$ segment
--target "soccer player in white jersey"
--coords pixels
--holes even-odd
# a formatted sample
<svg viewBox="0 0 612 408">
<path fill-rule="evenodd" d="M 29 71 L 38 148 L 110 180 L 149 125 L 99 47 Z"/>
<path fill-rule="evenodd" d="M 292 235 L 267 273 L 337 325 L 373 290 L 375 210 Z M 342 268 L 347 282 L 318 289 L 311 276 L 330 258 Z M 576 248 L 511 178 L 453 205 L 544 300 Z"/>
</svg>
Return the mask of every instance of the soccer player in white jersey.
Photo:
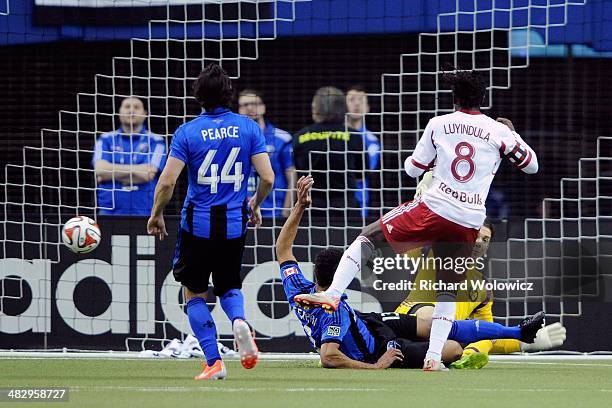
<svg viewBox="0 0 612 408">
<path fill-rule="evenodd" d="M 300 305 L 308 307 L 322 307 L 329 311 L 336 310 L 339 299 L 352 280 L 361 269 L 362 262 L 370 258 L 377 244 L 388 242 L 398 254 L 423 245 L 431 244 L 436 257 L 443 259 L 449 258 L 469 257 L 480 227 L 486 216 L 485 203 L 490 185 L 501 162 L 504 157 L 525 173 L 534 174 L 539 169 L 536 154 L 511 127 L 511 123 L 501 120 L 496 121 L 480 112 L 486 93 L 486 84 L 476 71 L 459 71 L 444 76 L 452 88 L 456 112 L 431 118 L 412 155 L 406 159 L 404 166 L 407 174 L 415 178 L 433 166 L 433 185 L 419 198 L 401 205 L 387 213 L 378 221 L 365 227 L 361 234 L 344 253 L 330 287 L 325 292 L 299 295 L 294 298 Z M 451 289 L 436 292 L 436 305 L 433 313 L 429 347 L 423 366 L 425 371 L 446 371 L 441 361 L 441 352 L 454 319 L 456 292 Z M 437 280 L 447 283 L 458 283 L 465 277 L 451 269 L 437 270 Z"/>
</svg>

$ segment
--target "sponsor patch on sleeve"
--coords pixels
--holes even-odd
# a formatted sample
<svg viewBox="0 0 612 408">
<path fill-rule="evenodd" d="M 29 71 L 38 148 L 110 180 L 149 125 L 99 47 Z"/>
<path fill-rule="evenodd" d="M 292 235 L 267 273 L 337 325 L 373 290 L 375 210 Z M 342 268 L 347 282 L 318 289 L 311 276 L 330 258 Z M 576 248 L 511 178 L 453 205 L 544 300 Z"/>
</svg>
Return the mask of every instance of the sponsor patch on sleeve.
<svg viewBox="0 0 612 408">
<path fill-rule="evenodd" d="M 332 337 L 336 337 L 340 336 L 340 334 L 341 328 L 338 326 L 328 326 L 327 333 L 327 335 Z"/>
<path fill-rule="evenodd" d="M 291 267 L 284 269 L 283 274 L 283 276 L 286 278 L 291 275 L 298 274 L 299 272 L 297 268 L 298 267 Z"/>
</svg>

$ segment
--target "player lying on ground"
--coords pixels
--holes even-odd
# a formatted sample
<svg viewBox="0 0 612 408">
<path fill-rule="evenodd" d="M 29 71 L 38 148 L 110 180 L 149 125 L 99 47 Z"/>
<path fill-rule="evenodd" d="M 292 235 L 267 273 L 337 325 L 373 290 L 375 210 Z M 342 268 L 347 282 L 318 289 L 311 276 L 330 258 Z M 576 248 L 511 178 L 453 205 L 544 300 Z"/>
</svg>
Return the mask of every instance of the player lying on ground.
<svg viewBox="0 0 612 408">
<path fill-rule="evenodd" d="M 325 293 L 296 296 L 296 302 L 306 305 L 320 306 L 333 311 L 338 307 L 340 298 L 350 283 L 361 269 L 361 262 L 371 258 L 377 245 L 387 243 L 399 254 L 431 243 L 437 259 L 456 259 L 469 257 L 478 232 L 486 216 L 485 203 L 491 183 L 502 159 L 506 157 L 523 172 L 531 174 L 538 171 L 537 155 L 522 139 L 519 135 L 504 124 L 496 121 L 481 113 L 480 108 L 486 95 L 486 83 L 476 71 L 459 71 L 446 75 L 445 80 L 451 85 L 456 112 L 430 119 L 412 155 L 406 159 L 404 167 L 409 176 L 415 178 L 434 165 L 432 187 L 418 200 L 407 202 L 390 211 L 378 221 L 364 228 L 361 234 L 346 250 L 331 285 Z M 456 292 L 450 289 L 437 291 L 429 347 L 423 366 L 424 371 L 441 371 L 446 369 L 440 363 L 442 349 L 450 331 L 455 314 Z M 464 276 L 450 268 L 444 267 L 437 271 L 436 281 L 455 284 L 463 280 Z"/>
<path fill-rule="evenodd" d="M 528 344 L 515 339 L 484 340 L 465 346 L 461 358 L 451 364 L 451 368 L 468 369 L 476 369 L 484 367 L 488 361 L 488 354 L 505 354 L 523 351 L 542 351 L 561 346 L 566 338 L 566 329 L 558 322 L 541 328 L 538 332 L 534 343 Z M 492 306 L 493 302 L 493 294 L 484 288 L 469 294 L 469 301 L 461 301 L 456 304 L 455 320 L 475 319 L 493 322 Z M 433 291 L 413 290 L 400 305 L 394 311 L 401 314 L 410 314 L 426 321 L 431 321 L 435 303 Z M 493 225 L 487 217 L 479 232 L 472 254 L 473 259 L 486 257 L 490 242 L 495 233 Z M 435 280 L 436 271 L 425 263 L 417 273 L 414 280 L 415 286 L 419 287 L 418 282 L 422 280 Z M 416 189 L 415 200 L 428 188 L 432 180 L 432 172 L 426 172 Z M 407 255 L 429 257 L 434 256 L 430 246 L 411 250 Z M 471 281 L 481 280 L 484 276 L 475 268 L 466 272 L 467 279 Z"/>
<path fill-rule="evenodd" d="M 334 249 L 323 250 L 316 256 L 314 270 L 316 283 L 307 280 L 302 273 L 292 250 L 293 245 L 304 210 L 310 205 L 309 191 L 313 184 L 313 179 L 309 176 L 299 178 L 297 185 L 298 193 L 297 202 L 282 229 L 276 244 L 276 255 L 286 296 L 311 343 L 320 353 L 322 365 L 329 368 L 383 369 L 388 367 L 421 368 L 428 346 L 427 338 L 430 333 L 430 322 L 413 316 L 394 313 L 377 313 L 363 314 L 354 311 L 346 301 L 346 294 L 341 297 L 337 310 L 330 314 L 319 308 L 305 308 L 294 301 L 295 295 L 315 293 L 326 290 L 331 282 L 342 255 L 341 251 Z M 540 312 L 522 322 L 519 326 L 509 327 L 494 323 L 471 320 L 453 321 L 448 339 L 442 351 L 443 361 L 451 362 L 460 357 L 462 350 L 459 344 L 493 338 L 515 338 L 529 343 L 533 341 L 544 320 L 544 313 Z"/>
<path fill-rule="evenodd" d="M 214 293 L 220 300 L 221 307 L 232 323 L 234 337 L 239 350 L 242 365 L 246 368 L 254 368 L 259 354 L 251 330 L 245 319 L 244 302 L 240 275 L 247 228 L 247 183 L 252 164 L 261 178 L 256 193 L 249 203 L 252 224 L 258 226 L 261 222 L 260 206 L 272 188 L 274 177 L 262 132 L 255 121 L 229 111 L 233 92 L 230 79 L 222 68 L 215 64 L 210 64 L 200 74 L 193 86 L 194 95 L 204 111 L 196 118 L 180 126 L 173 136 L 169 157 L 156 188 L 153 208 L 147 225 L 148 233 L 163 238 L 167 235 L 162 212 L 172 196 L 175 184 L 184 167 L 188 167 L 188 188 L 181 216 L 173 265 L 173 274 L 176 281 L 182 284 L 187 313 L 191 327 L 207 359 L 207 366 L 195 379 L 221 379 L 226 377 L 226 370 L 217 347 L 216 325 L 205 301 L 211 274 L 214 285 Z"/>
</svg>

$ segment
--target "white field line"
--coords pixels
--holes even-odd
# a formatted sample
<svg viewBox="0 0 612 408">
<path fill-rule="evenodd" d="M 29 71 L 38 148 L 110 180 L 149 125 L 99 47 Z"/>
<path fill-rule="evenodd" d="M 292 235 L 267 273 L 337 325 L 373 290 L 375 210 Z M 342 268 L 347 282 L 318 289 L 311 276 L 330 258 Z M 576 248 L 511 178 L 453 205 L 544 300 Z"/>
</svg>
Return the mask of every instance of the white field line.
<svg viewBox="0 0 612 408">
<path fill-rule="evenodd" d="M 612 364 L 592 363 L 578 363 L 563 361 L 547 362 L 537 361 L 533 361 L 517 360 L 515 361 L 495 361 L 495 364 L 514 364 L 521 363 L 519 364 L 542 365 L 548 365 L 579 366 L 589 366 L 594 367 L 592 366 L 603 367 L 612 367 Z M 580 360 L 574 360 L 577 361 L 582 361 L 589 360 L 588 358 L 584 358 Z M 602 360 L 606 361 L 611 359 L 599 359 L 600 361 Z"/>
<path fill-rule="evenodd" d="M 163 358 L 147 358 L 139 357 L 139 352 L 46 352 L 14 351 L 0 351 L 0 358 L 11 359 L 17 359 L 21 358 L 32 359 L 43 359 L 47 358 L 56 359 L 93 359 L 114 360 L 118 359 L 135 360 L 174 361 L 185 361 L 191 359 Z M 319 355 L 314 353 L 260 353 L 260 360 L 273 361 L 319 361 Z M 232 356 L 225 356 L 223 360 L 239 360 L 239 354 Z"/>
<path fill-rule="evenodd" d="M 612 364 L 595 363 L 602 361 L 612 361 L 612 354 L 574 354 L 570 355 L 564 354 L 557 355 L 549 354 L 512 354 L 510 355 L 492 355 L 489 359 L 495 364 L 514 364 L 518 363 L 531 364 L 588 366 L 612 366 Z M 89 359 L 112 360 L 121 359 L 125 360 L 152 361 L 188 361 L 197 359 L 151 358 L 142 358 L 138 356 L 139 352 L 64 352 L 0 351 L 0 359 Z M 319 361 L 319 354 L 311 353 L 260 353 L 260 360 L 272 362 L 313 361 Z M 238 360 L 238 355 L 231 357 L 223 357 L 227 360 Z"/>
<path fill-rule="evenodd" d="M 323 387 L 319 388 L 301 388 L 297 387 L 285 388 L 274 388 L 268 387 L 264 388 L 242 387 L 227 387 L 211 386 L 203 385 L 205 386 L 187 387 L 142 387 L 120 386 L 85 386 L 67 387 L 70 392 L 105 391 L 119 391 L 142 392 L 174 392 L 178 393 L 191 392 L 224 392 L 228 393 L 245 392 L 293 392 L 297 393 L 304 392 L 369 392 L 389 391 L 384 388 L 340 388 L 342 387 L 330 388 Z"/>
<path fill-rule="evenodd" d="M 483 392 L 492 392 L 496 393 L 503 392 L 510 392 L 514 393 L 521 392 L 530 392 L 555 393 L 570 392 L 574 393 L 579 392 L 586 392 L 590 393 L 595 392 L 600 392 L 607 393 L 612 392 L 612 389 L 583 389 L 551 388 L 511 388 L 507 389 L 493 388 L 483 388 L 463 387 L 461 388 L 445 388 L 445 390 L 452 391 L 462 392 L 466 391 Z"/>
<path fill-rule="evenodd" d="M 162 358 L 143 358 L 138 356 L 138 352 L 117 351 L 107 352 L 60 352 L 38 351 L 0 351 L 0 359 L 15 359 L 19 358 L 34 359 L 54 358 L 61 359 L 94 359 L 113 360 L 117 359 L 140 360 L 175 361 L 183 361 L 186 359 Z M 506 355 L 494 355 L 490 356 L 491 361 L 498 363 L 504 363 L 519 362 L 523 363 L 550 362 L 546 364 L 556 364 L 555 361 L 561 361 L 565 363 L 572 361 L 612 361 L 612 354 L 540 354 L 510 354 Z M 319 355 L 314 353 L 260 353 L 259 359 L 267 361 L 318 361 Z M 223 357 L 227 360 L 238 360 L 238 355 L 231 357 Z"/>
<path fill-rule="evenodd" d="M 131 392 L 143 392 L 184 393 L 193 392 L 206 393 L 217 392 L 226 393 L 259 392 L 291 392 L 295 393 L 308 392 L 378 392 L 401 391 L 398 389 L 374 388 L 344 388 L 340 387 L 302 388 L 298 387 L 284 388 L 276 388 L 232 387 L 206 386 L 186 387 L 143 387 L 121 386 L 84 386 L 68 387 L 70 392 L 126 391 Z M 479 392 L 492 392 L 496 393 L 503 392 L 547 392 L 551 393 L 578 392 L 594 392 L 611 393 L 612 389 L 588 389 L 582 390 L 562 388 L 514 388 L 510 389 L 467 387 L 460 388 L 444 388 L 448 391 L 455 392 L 453 391 L 462 392 L 468 391 Z"/>
</svg>

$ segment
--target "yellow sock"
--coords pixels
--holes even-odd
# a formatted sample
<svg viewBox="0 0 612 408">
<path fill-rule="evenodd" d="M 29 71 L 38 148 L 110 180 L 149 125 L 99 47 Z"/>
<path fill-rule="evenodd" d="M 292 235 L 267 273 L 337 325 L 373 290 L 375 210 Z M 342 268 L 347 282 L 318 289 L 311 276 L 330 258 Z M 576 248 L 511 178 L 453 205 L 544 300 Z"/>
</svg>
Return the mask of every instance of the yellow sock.
<svg viewBox="0 0 612 408">
<path fill-rule="evenodd" d="M 493 342 L 490 340 L 482 340 L 474 343 L 471 343 L 467 346 L 464 349 L 462 356 L 467 356 L 472 354 L 478 352 L 485 354 L 488 354 L 493 347 Z"/>
<path fill-rule="evenodd" d="M 515 352 L 520 352 L 521 350 L 520 345 L 520 341 L 515 339 L 500 339 L 496 340 L 491 351 L 492 354 L 509 354 Z"/>
</svg>

